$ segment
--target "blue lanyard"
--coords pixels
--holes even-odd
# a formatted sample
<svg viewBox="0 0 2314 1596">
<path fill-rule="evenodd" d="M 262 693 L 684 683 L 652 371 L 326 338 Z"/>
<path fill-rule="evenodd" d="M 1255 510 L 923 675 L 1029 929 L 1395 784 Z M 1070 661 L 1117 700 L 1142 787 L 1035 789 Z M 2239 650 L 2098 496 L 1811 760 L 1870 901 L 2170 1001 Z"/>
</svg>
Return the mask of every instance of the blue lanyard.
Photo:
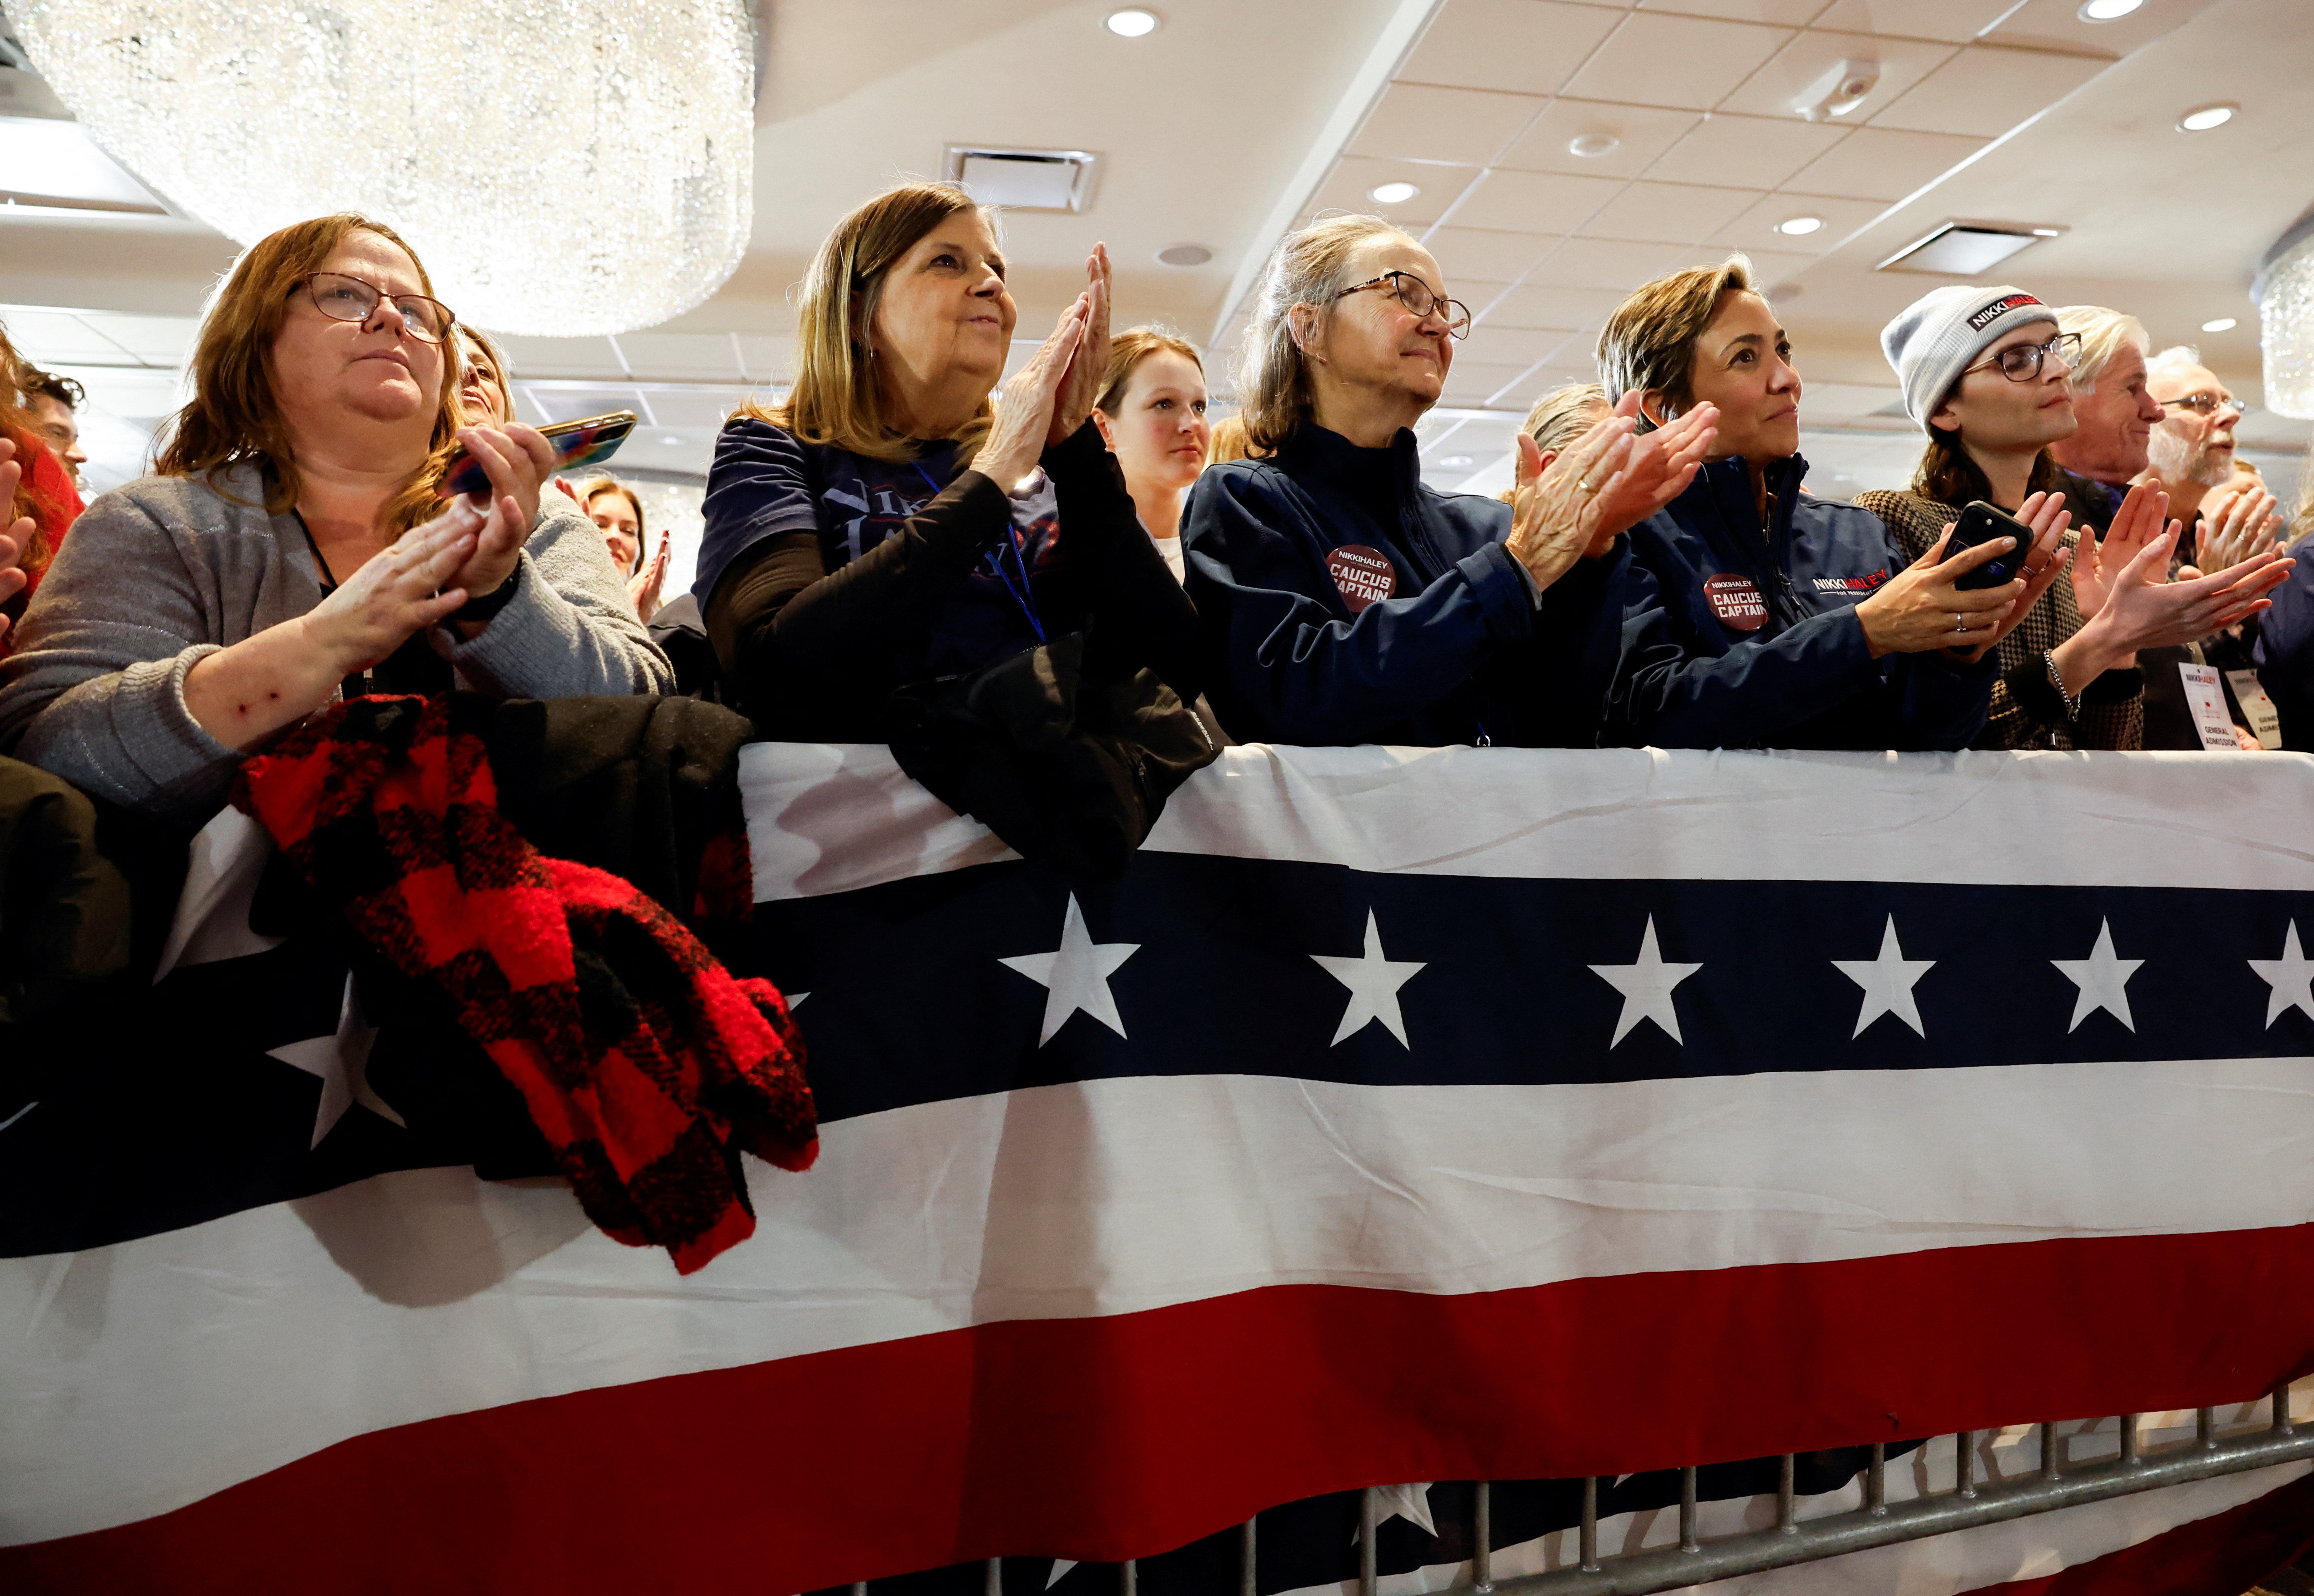
<svg viewBox="0 0 2314 1596">
<path fill-rule="evenodd" d="M 1014 564 L 1020 579 L 1018 587 L 1004 568 L 1001 549 L 991 549 L 984 555 L 984 561 L 1020 610 L 1041 645 L 1047 640 L 1038 611 L 1026 567 L 1024 543 L 1010 513 L 1008 494 L 1007 542 L 1014 555 Z M 936 495 L 942 490 L 920 461 L 914 463 L 915 469 Z"/>
</svg>

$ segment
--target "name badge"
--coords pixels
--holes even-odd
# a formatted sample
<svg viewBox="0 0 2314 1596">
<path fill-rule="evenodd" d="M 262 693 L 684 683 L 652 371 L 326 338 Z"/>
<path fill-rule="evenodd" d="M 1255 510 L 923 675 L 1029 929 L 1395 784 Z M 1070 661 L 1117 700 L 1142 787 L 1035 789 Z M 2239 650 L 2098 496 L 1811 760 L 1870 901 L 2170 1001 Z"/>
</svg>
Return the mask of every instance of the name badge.
<svg viewBox="0 0 2314 1596">
<path fill-rule="evenodd" d="M 2279 750 L 2283 744 L 2277 708 L 2252 669 L 2226 671 L 2225 678 L 2233 690 L 2237 701 L 2263 747 L 2268 750 Z"/>
<path fill-rule="evenodd" d="M 2240 746 L 2221 683 L 2220 674 L 2216 667 L 2183 663 L 2178 666 L 2186 699 L 2204 751 L 2240 751 Z"/>
<path fill-rule="evenodd" d="M 1327 569 L 1349 610 L 1355 614 L 1373 603 L 1391 598 L 1396 586 L 1395 571 L 1387 558 L 1372 547 L 1354 544 L 1338 547 L 1327 556 Z"/>
<path fill-rule="evenodd" d="M 1755 584 L 1746 577 L 1722 572 L 1704 578 L 1703 592 L 1717 619 L 1732 630 L 1745 632 L 1756 631 L 1765 625 L 1769 618 L 1768 606 Z"/>
</svg>

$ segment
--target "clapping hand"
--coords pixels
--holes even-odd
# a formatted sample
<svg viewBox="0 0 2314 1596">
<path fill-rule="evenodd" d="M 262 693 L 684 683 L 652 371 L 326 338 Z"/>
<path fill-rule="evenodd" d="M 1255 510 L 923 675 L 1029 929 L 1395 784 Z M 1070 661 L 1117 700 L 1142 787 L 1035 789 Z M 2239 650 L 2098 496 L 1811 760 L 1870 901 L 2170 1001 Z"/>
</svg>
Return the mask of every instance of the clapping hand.
<svg viewBox="0 0 2314 1596">
<path fill-rule="evenodd" d="M 1085 329 L 1057 389 L 1047 444 L 1056 445 L 1073 436 L 1088 419 L 1105 384 L 1111 354 L 1110 321 L 1110 266 L 1104 244 L 1097 243 L 1087 260 L 1089 285 L 1081 301 L 1086 307 Z"/>
<path fill-rule="evenodd" d="M 973 466 L 1008 492 L 1030 473 L 1052 436 L 1059 391 L 1085 335 L 1091 309 L 1090 288 L 1064 311 L 1054 331 L 1029 362 L 999 390 L 991 435 L 974 458 Z"/>
<path fill-rule="evenodd" d="M 2082 528 L 2068 568 L 2078 607 L 2085 622 L 2101 611 L 2121 574 L 2152 542 L 2162 537 L 2169 498 L 2156 482 L 2148 481 L 2130 488 L 2100 542 L 2091 527 Z M 2174 544 L 2177 528 L 2173 523 L 2168 527 L 2169 543 Z"/>
<path fill-rule="evenodd" d="M 2248 487 L 2215 495 L 2204 509 L 2194 561 L 2179 568 L 2178 578 L 2188 580 L 2237 565 L 2256 554 L 2274 550 L 2283 528 L 2274 495 L 2259 488 Z"/>
<path fill-rule="evenodd" d="M 371 558 L 297 622 L 310 647 L 326 660 L 331 677 L 351 675 L 381 663 L 412 635 L 446 619 L 467 600 L 467 589 L 450 584 L 451 575 L 473 559 L 477 534 L 483 529 L 486 514 L 463 497 Z"/>
<path fill-rule="evenodd" d="M 2062 536 L 2071 519 L 2062 493 L 2034 493 L 2024 499 L 2016 517 L 2029 528 L 2032 547 L 2025 560 L 2021 588 L 2006 612 L 1996 616 L 1989 633 L 1980 640 L 1971 632 L 1967 647 L 1947 650 L 1973 664 L 2015 628 L 2071 561 L 2071 551 L 2062 546 Z M 1972 560 L 1960 569 L 1972 569 L 1983 560 Z M 1954 558 L 1962 561 L 1975 550 Z"/>
<path fill-rule="evenodd" d="M 648 625 L 660 606 L 663 585 L 671 555 L 671 532 L 664 529 L 657 551 L 631 579 L 628 586 L 629 595 L 640 619 Z"/>
</svg>

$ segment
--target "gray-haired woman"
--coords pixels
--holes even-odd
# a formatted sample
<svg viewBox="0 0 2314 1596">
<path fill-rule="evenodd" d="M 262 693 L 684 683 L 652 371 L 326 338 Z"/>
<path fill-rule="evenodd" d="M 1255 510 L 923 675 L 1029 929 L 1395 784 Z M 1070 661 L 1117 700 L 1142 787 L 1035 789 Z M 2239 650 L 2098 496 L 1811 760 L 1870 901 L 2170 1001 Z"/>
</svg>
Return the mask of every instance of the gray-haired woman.
<svg viewBox="0 0 2314 1596">
<path fill-rule="evenodd" d="M 1634 435 L 1630 405 L 1593 425 L 1546 471 L 1532 438 L 1524 436 L 1513 502 L 1440 494 L 1422 485 L 1412 425 L 1436 402 L 1470 319 L 1427 251 L 1380 218 L 1346 216 L 1320 222 L 1285 239 L 1267 267 L 1239 381 L 1250 442 L 1262 456 L 1209 467 L 1192 490 L 1184 522 L 1189 592 L 1198 606 L 1208 695 L 1224 727 L 1238 739 L 1324 744 L 1590 745 L 1595 741 L 1620 616 L 1613 605 L 1616 536 L 1684 488 L 1710 438 L 1714 415 L 1707 406 L 1643 438 Z"/>
</svg>

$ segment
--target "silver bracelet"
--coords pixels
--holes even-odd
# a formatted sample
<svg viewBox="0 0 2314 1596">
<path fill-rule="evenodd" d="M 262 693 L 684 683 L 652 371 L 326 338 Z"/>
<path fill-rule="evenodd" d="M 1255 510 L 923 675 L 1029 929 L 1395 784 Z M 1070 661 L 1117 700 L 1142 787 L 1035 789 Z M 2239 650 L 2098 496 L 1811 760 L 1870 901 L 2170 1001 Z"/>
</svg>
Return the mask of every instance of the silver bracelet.
<svg viewBox="0 0 2314 1596">
<path fill-rule="evenodd" d="M 2068 721 L 2079 720 L 2082 701 L 2080 695 L 2067 694 L 2061 673 L 2051 650 L 2045 650 L 2045 659 L 2049 681 L 2062 701 Z"/>
</svg>

